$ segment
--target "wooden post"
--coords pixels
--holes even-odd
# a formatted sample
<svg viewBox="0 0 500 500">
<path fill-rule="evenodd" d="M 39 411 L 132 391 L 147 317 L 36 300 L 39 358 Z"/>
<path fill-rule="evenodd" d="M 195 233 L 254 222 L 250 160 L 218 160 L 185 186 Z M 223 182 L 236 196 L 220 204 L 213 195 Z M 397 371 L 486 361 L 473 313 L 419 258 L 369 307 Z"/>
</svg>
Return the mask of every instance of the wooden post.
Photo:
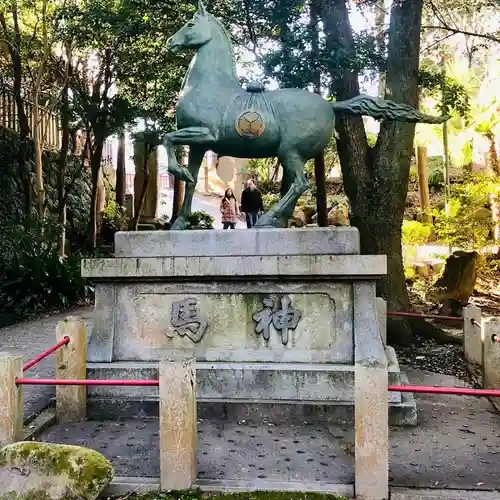
<svg viewBox="0 0 500 500">
<path fill-rule="evenodd" d="M 21 378 L 23 373 L 23 360 L 21 356 L 14 356 L 5 352 L 0 352 L 0 444 L 3 445 L 9 444 L 22 439 L 23 429 L 23 412 L 22 389 L 16 385 L 16 378 Z"/>
<path fill-rule="evenodd" d="M 432 223 L 432 218 L 428 211 L 430 203 L 429 198 L 428 172 L 427 165 L 427 148 L 419 145 L 416 149 L 416 157 L 418 181 L 420 205 L 423 214 L 422 217 L 422 221 L 426 223 Z"/>
<path fill-rule="evenodd" d="M 66 336 L 70 338 L 70 342 L 57 351 L 56 368 L 56 378 L 65 379 L 86 379 L 86 343 L 85 326 L 82 319 L 74 317 L 68 317 L 57 324 L 56 333 L 57 341 L 62 340 Z M 64 386 L 58 385 L 56 388 L 56 417 L 59 422 L 74 422 L 85 420 L 86 416 L 86 386 Z"/>
<path fill-rule="evenodd" d="M 463 336 L 464 354 L 467 361 L 474 364 L 483 365 L 482 354 L 483 356 L 483 334 L 481 324 L 481 309 L 474 305 L 470 304 L 463 308 Z"/>
<path fill-rule="evenodd" d="M 159 365 L 159 387 L 160 445 L 160 484 L 162 490 L 182 490 L 190 488 L 196 479 L 197 425 L 195 358 L 191 357 L 176 361 L 162 360 Z"/>
</svg>

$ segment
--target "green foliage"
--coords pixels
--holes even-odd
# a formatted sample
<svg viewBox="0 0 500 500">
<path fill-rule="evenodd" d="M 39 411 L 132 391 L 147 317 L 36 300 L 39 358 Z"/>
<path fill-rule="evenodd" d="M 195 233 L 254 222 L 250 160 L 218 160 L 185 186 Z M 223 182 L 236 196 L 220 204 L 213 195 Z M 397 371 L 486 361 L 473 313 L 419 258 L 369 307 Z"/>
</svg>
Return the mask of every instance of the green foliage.
<svg viewBox="0 0 500 500">
<path fill-rule="evenodd" d="M 279 195 L 275 193 L 270 193 L 270 192 L 262 195 L 263 205 L 266 212 L 272 208 L 279 200 Z"/>
<path fill-rule="evenodd" d="M 0 325 L 6 325 L 34 315 L 69 307 L 92 294 L 92 288 L 80 275 L 80 249 L 86 235 L 88 224 L 88 208 L 90 201 L 90 179 L 87 171 L 82 169 L 81 160 L 73 157 L 68 158 L 65 180 L 65 185 L 68 190 L 67 205 L 67 250 L 69 254 L 65 259 L 60 257 L 57 244 L 61 229 L 58 223 L 57 181 L 58 173 L 58 155 L 47 151 L 43 157 L 47 210 L 46 220 L 42 224 L 36 219 L 25 221 L 22 203 L 22 192 L 18 182 L 18 172 L 16 159 L 18 140 L 13 136 L 0 136 L 0 160 L 2 164 L 0 171 L 0 209 L 3 215 L 0 227 Z"/>
<path fill-rule="evenodd" d="M 349 209 L 349 201 L 347 197 L 344 193 L 336 193 L 338 194 L 333 194 L 328 196 L 327 199 L 327 205 L 329 208 L 336 207 L 348 207 Z"/>
<path fill-rule="evenodd" d="M 428 183 L 430 187 L 439 187 L 443 186 L 444 182 L 444 171 L 438 168 L 434 168 L 429 171 L 428 178 Z"/>
<path fill-rule="evenodd" d="M 431 235 L 433 230 L 432 225 L 419 222 L 415 221 L 404 220 L 402 226 L 402 244 L 410 246 L 421 245 L 427 243 Z"/>
<path fill-rule="evenodd" d="M 27 227 L 12 227 L 3 232 L 0 247 L 0 325 L 9 324 L 38 314 L 69 307 L 90 296 L 93 290 L 91 286 L 81 275 L 81 261 L 82 255 L 78 252 L 72 253 L 65 257 L 61 257 L 57 248 L 58 228 L 50 225 L 40 226 L 36 221 Z"/>
<path fill-rule="evenodd" d="M 16 158 L 18 150 L 19 142 L 18 137 L 5 131 L 0 127 L 0 210 L 2 214 L 2 223 L 0 226 L 0 237 L 3 228 L 22 220 L 24 213 L 22 204 L 23 196 L 19 182 L 20 174 Z"/>
<path fill-rule="evenodd" d="M 66 208 L 67 223 L 66 232 L 66 238 L 69 249 L 73 249 L 78 250 L 82 245 L 87 235 L 89 220 L 89 208 L 91 196 L 91 176 L 89 171 L 82 167 L 81 158 L 74 156 L 70 156 L 67 160 L 65 176 L 65 185 L 67 193 Z M 57 154 L 47 153 L 44 157 L 44 178 L 46 194 L 47 211 L 48 219 L 53 221 L 57 219 L 58 206 L 57 189 L 57 179 L 59 167 Z"/>
<path fill-rule="evenodd" d="M 427 91 L 429 95 L 439 96 L 439 101 L 438 108 L 441 114 L 449 114 L 453 111 L 465 118 L 469 116 L 471 107 L 470 102 L 470 96 L 466 88 L 452 77 L 442 75 L 441 70 L 434 62 L 424 61 L 419 74 L 420 86 Z"/>
<path fill-rule="evenodd" d="M 441 242 L 466 249 L 477 250 L 482 248 L 490 243 L 493 229 L 493 223 L 489 207 L 492 195 L 498 197 L 500 193 L 500 179 L 480 175 L 470 176 L 467 182 L 451 185 L 451 196 L 449 202 L 449 215 L 443 210 L 435 210 L 435 228 L 437 236 Z"/>
<path fill-rule="evenodd" d="M 418 177 L 417 170 L 415 166 L 411 166 L 410 168 L 409 177 L 409 181 L 412 182 L 416 182 L 418 181 Z"/>
<path fill-rule="evenodd" d="M 377 140 L 377 135 L 371 132 L 367 132 L 367 141 L 369 146 L 373 148 L 374 147 L 375 147 Z"/>
<path fill-rule="evenodd" d="M 214 229 L 214 218 L 205 211 L 197 211 L 190 214 L 187 219 L 187 229 Z"/>
<path fill-rule="evenodd" d="M 113 242 L 114 234 L 118 231 L 123 231 L 128 229 L 128 218 L 126 214 L 125 208 L 117 204 L 116 200 L 113 198 L 107 200 L 102 218 L 101 229 L 101 237 L 107 242 Z"/>
<path fill-rule="evenodd" d="M 403 220 L 402 229 L 403 260 L 403 262 L 407 262 L 413 258 L 416 251 L 415 247 L 417 246 L 426 244 L 429 240 L 433 232 L 433 227 L 429 224 L 425 224 L 418 221 L 408 220 Z M 414 273 L 412 270 L 405 269 L 405 276 L 408 280 L 413 277 Z"/>
<path fill-rule="evenodd" d="M 274 168 L 276 164 L 276 160 L 273 158 L 254 158 L 249 160 L 245 168 L 248 176 L 255 179 L 259 185 L 266 185 L 269 183 L 274 172 Z"/>
</svg>

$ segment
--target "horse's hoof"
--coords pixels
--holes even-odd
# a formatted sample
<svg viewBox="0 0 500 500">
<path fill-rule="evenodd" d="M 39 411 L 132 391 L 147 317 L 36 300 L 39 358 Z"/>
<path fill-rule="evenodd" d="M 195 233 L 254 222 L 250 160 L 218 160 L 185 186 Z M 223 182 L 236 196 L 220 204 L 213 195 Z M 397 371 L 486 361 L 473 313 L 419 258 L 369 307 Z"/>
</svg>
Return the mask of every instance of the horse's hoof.
<svg viewBox="0 0 500 500">
<path fill-rule="evenodd" d="M 194 183 L 195 181 L 192 175 L 187 168 L 182 168 L 177 164 L 168 167 L 168 172 L 172 174 L 176 177 L 182 181 L 190 183 Z"/>
<path fill-rule="evenodd" d="M 272 215 L 264 214 L 258 220 L 254 227 L 257 228 L 283 228 L 287 227 L 287 221 Z"/>
<path fill-rule="evenodd" d="M 170 230 L 186 230 L 187 226 L 187 221 L 182 217 L 178 217 L 173 223 L 171 226 Z"/>
</svg>

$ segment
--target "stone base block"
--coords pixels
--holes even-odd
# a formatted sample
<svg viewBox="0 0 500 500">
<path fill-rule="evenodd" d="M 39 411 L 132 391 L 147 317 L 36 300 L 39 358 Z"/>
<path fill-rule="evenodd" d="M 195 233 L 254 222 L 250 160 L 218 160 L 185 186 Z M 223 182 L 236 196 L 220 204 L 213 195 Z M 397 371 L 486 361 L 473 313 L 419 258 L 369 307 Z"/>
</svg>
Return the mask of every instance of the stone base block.
<svg viewBox="0 0 500 500">
<path fill-rule="evenodd" d="M 196 367 L 197 399 L 211 401 L 233 401 L 248 400 L 281 401 L 341 403 L 354 401 L 354 366 L 346 365 L 300 363 L 223 363 L 197 362 Z M 158 364 L 150 362 L 137 363 L 130 362 L 88 363 L 87 368 L 87 379 L 132 379 L 145 380 L 158 379 Z M 100 386 L 88 388 L 88 397 L 107 398 L 158 398 L 158 387 L 132 387 Z M 388 384 L 400 384 L 400 370 L 389 371 Z M 389 393 L 389 403 L 401 403 L 401 393 Z"/>
<path fill-rule="evenodd" d="M 221 363 L 197 362 L 196 367 L 196 376 L 198 411 L 199 417 L 235 420 L 267 420 L 279 423 L 289 421 L 315 421 L 336 422 L 353 421 L 354 395 L 354 366 L 348 365 L 297 363 Z M 158 416 L 158 389 L 149 387 L 106 387 L 89 387 L 87 404 L 90 418 L 102 419 L 113 418 L 145 418 Z M 117 362 L 113 363 L 87 363 L 87 379 L 158 379 L 158 363 Z M 389 393 L 390 423 L 397 426 L 412 426 L 417 424 L 416 404 L 411 393 Z M 388 360 L 388 384 L 397 385 L 407 383 L 406 377 L 400 372 L 394 350 L 388 346 L 386 351 Z"/>
<path fill-rule="evenodd" d="M 302 423 L 313 424 L 319 422 L 337 424 L 354 424 L 354 404 L 345 402 L 332 404 L 317 402 L 302 403 L 286 401 L 215 401 L 197 400 L 198 418 L 202 420 L 214 420 L 243 421 L 256 423 L 269 422 L 277 425 Z M 87 415 L 90 420 L 105 420 L 138 419 L 142 420 L 157 419 L 159 406 L 157 398 L 115 398 L 111 399 L 92 397 L 87 402 Z M 403 393 L 402 403 L 389 403 L 389 425 L 397 427 L 413 427 L 417 425 L 417 413 L 415 401 L 411 393 Z"/>
</svg>

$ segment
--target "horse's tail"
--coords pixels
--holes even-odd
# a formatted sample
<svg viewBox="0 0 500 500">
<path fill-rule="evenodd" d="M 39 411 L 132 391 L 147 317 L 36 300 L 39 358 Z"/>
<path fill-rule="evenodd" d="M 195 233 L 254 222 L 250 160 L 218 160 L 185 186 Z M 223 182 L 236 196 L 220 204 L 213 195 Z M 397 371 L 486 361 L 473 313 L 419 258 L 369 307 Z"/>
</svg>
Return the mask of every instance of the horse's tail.
<svg viewBox="0 0 500 500">
<path fill-rule="evenodd" d="M 359 95 L 350 99 L 343 101 L 333 102 L 332 106 L 335 112 L 340 112 L 358 116 L 362 115 L 372 117 L 378 120 L 391 120 L 403 122 L 438 124 L 442 123 L 448 120 L 451 116 L 433 116 L 422 113 L 407 104 L 399 104 L 392 101 L 376 98 L 365 95 Z"/>
</svg>

